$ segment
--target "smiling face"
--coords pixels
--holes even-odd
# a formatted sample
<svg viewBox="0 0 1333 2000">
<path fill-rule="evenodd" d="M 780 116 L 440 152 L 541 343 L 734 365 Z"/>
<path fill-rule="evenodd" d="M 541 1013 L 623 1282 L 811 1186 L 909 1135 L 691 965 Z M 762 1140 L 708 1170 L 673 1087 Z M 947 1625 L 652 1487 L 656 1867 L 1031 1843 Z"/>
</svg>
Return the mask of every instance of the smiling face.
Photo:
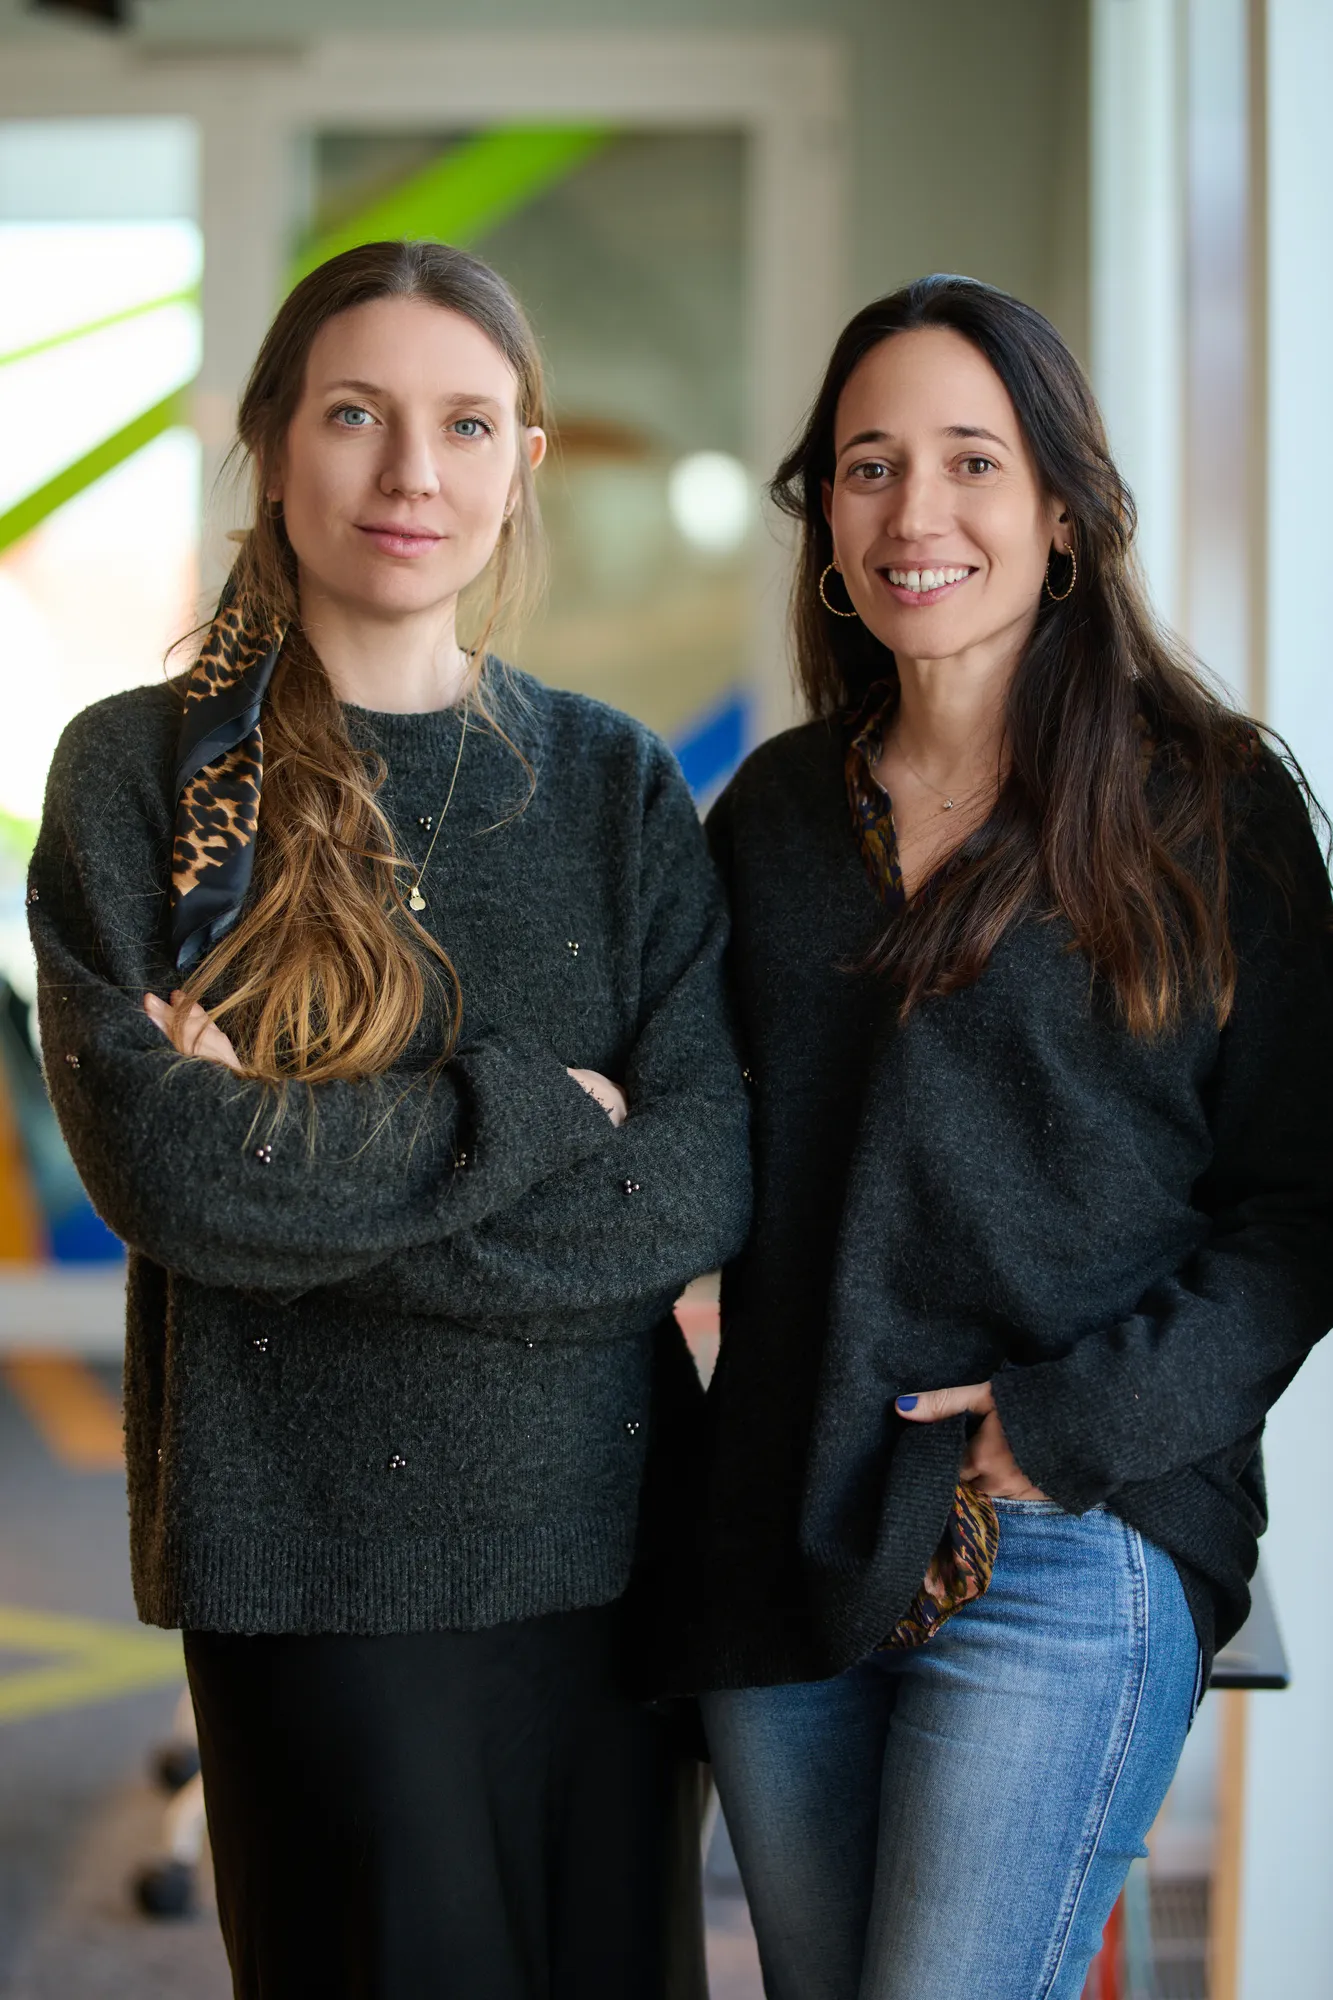
<svg viewBox="0 0 1333 2000">
<path fill-rule="evenodd" d="M 545 451 L 542 431 L 520 425 L 516 408 L 517 378 L 507 359 L 479 327 L 462 314 L 416 298 L 385 298 L 352 308 L 325 322 L 311 344 L 301 395 L 287 432 L 281 460 L 267 483 L 268 498 L 281 503 L 286 531 L 296 555 L 302 593 L 392 620 L 448 609 L 485 567 L 495 549 L 507 511 L 520 500 L 519 453 L 535 468 Z"/>
<path fill-rule="evenodd" d="M 989 362 L 971 342 L 948 328 L 922 328 L 889 337 L 864 357 L 848 379 L 838 402 L 835 429 L 836 470 L 823 495 L 838 563 L 854 608 L 876 637 L 902 659 L 939 660 L 968 656 L 994 662 L 1019 655 L 1035 620 L 1051 549 L 1067 549 L 1071 538 L 1060 502 L 1042 492 L 1009 395 Z"/>
</svg>

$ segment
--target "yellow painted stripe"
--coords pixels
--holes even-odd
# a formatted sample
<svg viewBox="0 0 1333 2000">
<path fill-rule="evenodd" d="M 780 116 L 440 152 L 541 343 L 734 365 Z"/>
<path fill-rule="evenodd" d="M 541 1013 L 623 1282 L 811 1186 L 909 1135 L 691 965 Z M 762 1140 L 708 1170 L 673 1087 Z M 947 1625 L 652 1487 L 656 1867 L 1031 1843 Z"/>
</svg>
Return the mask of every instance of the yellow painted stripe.
<svg viewBox="0 0 1333 2000">
<path fill-rule="evenodd" d="M 77 1655 L 111 1643 L 137 1647 L 145 1643 L 179 1643 L 169 1634 L 163 1635 L 156 1628 L 122 1624 L 0 1603 L 0 1649 L 21 1652 Z"/>
<path fill-rule="evenodd" d="M 22 1720 L 50 1712 L 111 1699 L 152 1686 L 178 1682 L 184 1674 L 179 1635 L 135 1626 L 125 1626 L 0 1605 L 0 1649 L 57 1656 L 47 1663 L 0 1676 L 0 1723 Z"/>
<path fill-rule="evenodd" d="M 120 1410 L 114 1398 L 84 1363 L 70 1356 L 15 1351 L 2 1363 L 5 1381 L 55 1457 L 74 1472 L 119 1471 L 123 1464 L 123 1430 Z"/>
<path fill-rule="evenodd" d="M 0 1678 L 0 1724 L 29 1719 L 39 1715 L 114 1699 L 149 1687 L 180 1681 L 184 1672 L 179 1647 L 171 1657 L 151 1662 L 131 1658 L 101 1659 L 23 1671 Z"/>
</svg>

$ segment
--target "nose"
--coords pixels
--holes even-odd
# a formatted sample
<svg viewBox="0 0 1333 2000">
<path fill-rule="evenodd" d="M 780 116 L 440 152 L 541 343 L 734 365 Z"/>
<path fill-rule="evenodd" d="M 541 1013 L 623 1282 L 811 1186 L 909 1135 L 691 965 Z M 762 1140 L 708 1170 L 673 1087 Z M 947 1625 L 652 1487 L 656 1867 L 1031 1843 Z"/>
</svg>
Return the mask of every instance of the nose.
<svg viewBox="0 0 1333 2000">
<path fill-rule="evenodd" d="M 929 468 L 908 466 L 888 490 L 884 525 L 887 533 L 895 539 L 910 542 L 947 532 L 951 519 L 946 486 Z"/>
<path fill-rule="evenodd" d="M 390 432 L 388 450 L 379 481 L 382 492 L 412 499 L 429 497 L 440 491 L 440 480 L 433 449 L 433 433 L 425 427 L 401 423 Z"/>
</svg>

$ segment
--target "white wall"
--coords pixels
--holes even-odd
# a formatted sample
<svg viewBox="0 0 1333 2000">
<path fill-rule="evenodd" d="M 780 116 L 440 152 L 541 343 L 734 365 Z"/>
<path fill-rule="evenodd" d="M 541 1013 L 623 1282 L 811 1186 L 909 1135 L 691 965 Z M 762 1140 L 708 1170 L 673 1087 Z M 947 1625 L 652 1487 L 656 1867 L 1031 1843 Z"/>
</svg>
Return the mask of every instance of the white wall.
<svg viewBox="0 0 1333 2000">
<path fill-rule="evenodd" d="M 1091 275 L 1093 372 L 1117 456 L 1141 504 L 1143 556 L 1157 604 L 1243 699 L 1288 739 L 1324 803 L 1333 805 L 1333 690 L 1325 585 L 1333 542 L 1333 489 L 1322 432 L 1333 371 L 1333 127 L 1327 102 L 1333 73 L 1333 3 L 1315 0 L 1091 0 Z M 1319 1348 L 1271 1416 L 1266 1452 L 1271 1524 L 1262 1555 L 1295 1678 L 1289 1692 L 1251 1696 L 1240 1927 L 1239 2000 L 1328 2000 L 1333 1994 L 1333 1601 L 1310 1529 L 1327 1512 L 1327 1451 L 1333 1432 L 1333 1337 Z M 1256 349 L 1248 313 L 1249 259 L 1266 268 L 1262 338 Z M 1249 369 L 1256 370 L 1264 419 L 1250 463 Z M 1250 207 L 1246 157 L 1252 143 L 1263 183 Z M 1261 107 L 1262 132 L 1247 133 L 1252 103 Z M 1247 56 L 1260 88 L 1246 94 Z M 1254 22 L 1266 30 L 1245 50 Z"/>
<path fill-rule="evenodd" d="M 1157 610 L 1175 624 L 1181 609 L 1180 525 L 1184 428 L 1182 366 L 1183 248 L 1183 136 L 1180 117 L 1182 49 L 1176 0 L 1092 0 L 1090 51 L 1091 171 L 1090 228 L 1091 364 L 1094 385 L 1107 423 L 1112 452 L 1139 505 L 1139 552 Z"/>
<path fill-rule="evenodd" d="M 1333 78 L 1333 9 L 1328 0 L 1269 0 L 1269 314 L 1269 591 L 1268 636 L 1269 721 L 1289 738 L 1323 802 L 1333 806 L 1333 684 L 1326 582 L 1333 548 L 1333 488 L 1324 441 L 1333 368 L 1333 130 L 1329 99 Z"/>
<path fill-rule="evenodd" d="M 1324 442 L 1333 351 L 1333 138 L 1327 93 L 1333 74 L 1333 9 L 1328 0 L 1268 0 L 1268 601 L 1267 634 L 1268 719 L 1287 736 L 1325 802 L 1333 801 L 1333 706 L 1326 582 L 1333 545 L 1333 489 Z M 1272 1415 L 1267 1446 L 1272 1522 L 1264 1555 L 1295 1677 L 1287 1694 L 1252 1697 L 1241 1941 L 1241 2000 L 1320 2000 L 1333 1993 L 1333 1593 L 1318 1548 L 1319 1526 L 1328 1513 L 1327 1457 L 1333 1430 L 1333 1341 L 1325 1341 Z"/>
<path fill-rule="evenodd" d="M 1251 505 L 1251 459 L 1258 454 L 1253 395 L 1256 251 L 1250 179 L 1251 116 L 1249 0 L 1189 0 L 1184 23 L 1185 208 L 1184 448 L 1180 617 L 1191 646 L 1239 705 L 1254 713 L 1262 703 L 1250 557 L 1256 524 Z"/>
</svg>

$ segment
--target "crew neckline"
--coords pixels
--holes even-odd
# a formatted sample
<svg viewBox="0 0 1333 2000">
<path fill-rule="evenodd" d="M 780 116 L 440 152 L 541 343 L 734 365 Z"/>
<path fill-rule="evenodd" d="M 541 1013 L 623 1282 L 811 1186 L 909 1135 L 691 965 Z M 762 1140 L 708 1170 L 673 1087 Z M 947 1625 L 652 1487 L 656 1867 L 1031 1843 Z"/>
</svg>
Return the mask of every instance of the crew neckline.
<svg viewBox="0 0 1333 2000">
<path fill-rule="evenodd" d="M 341 708 L 351 734 L 372 737 L 377 747 L 386 749 L 428 745 L 453 739 L 461 726 L 462 708 L 457 706 L 426 711 L 386 711 L 369 709 L 353 703 L 340 703 Z M 474 728 L 479 719 L 474 713 L 468 722 Z"/>
<path fill-rule="evenodd" d="M 452 736 L 460 725 L 465 703 L 461 701 L 439 709 L 401 711 L 372 709 L 360 704 L 343 701 L 340 706 L 348 723 L 371 733 L 380 741 L 404 744 Z M 486 688 L 488 709 L 494 713 L 498 689 L 492 671 L 492 661 L 489 656 L 478 684 Z M 474 704 L 469 715 L 469 729 L 485 728 L 488 716 Z"/>
</svg>

